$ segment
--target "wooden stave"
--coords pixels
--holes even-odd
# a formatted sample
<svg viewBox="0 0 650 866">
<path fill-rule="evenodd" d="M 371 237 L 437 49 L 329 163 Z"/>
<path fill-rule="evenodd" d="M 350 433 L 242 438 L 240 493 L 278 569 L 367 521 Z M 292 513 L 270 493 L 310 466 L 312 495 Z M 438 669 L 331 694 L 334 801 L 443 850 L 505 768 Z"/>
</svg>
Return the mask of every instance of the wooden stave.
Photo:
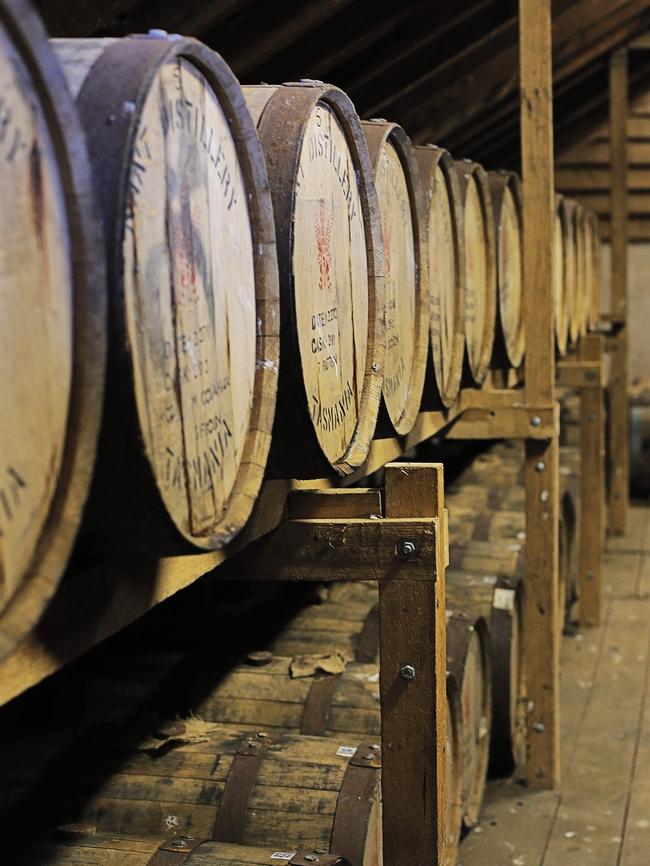
<svg viewBox="0 0 650 866">
<path fill-rule="evenodd" d="M 505 171 L 488 172 L 495 224 L 497 275 L 497 308 L 494 352 L 496 361 L 504 362 L 516 369 L 521 366 L 525 352 L 525 331 L 523 295 L 523 278 L 520 272 L 518 304 L 519 307 L 514 334 L 510 334 L 504 323 L 503 307 L 505 298 L 502 289 L 501 256 L 501 218 L 506 190 L 511 194 L 518 220 L 519 230 L 519 242 L 520 256 L 523 239 L 522 190 L 521 180 L 516 173 Z"/>
<path fill-rule="evenodd" d="M 556 193 L 555 200 L 554 231 L 554 324 L 555 344 L 558 354 L 562 357 L 566 356 L 569 340 L 569 311 L 567 290 L 568 290 L 566 267 L 565 242 L 567 236 L 568 228 L 566 221 L 567 214 L 563 204 L 564 197 Z"/>
<path fill-rule="evenodd" d="M 457 286 L 454 295 L 454 326 L 451 352 L 443 357 L 440 344 L 440 324 L 436 327 L 436 319 L 432 312 L 431 320 L 430 337 L 437 392 L 442 405 L 447 408 L 451 407 L 457 399 L 460 389 L 463 371 L 463 362 L 465 351 L 465 268 L 464 237 L 460 183 L 454 161 L 448 151 L 433 145 L 415 146 L 415 154 L 420 170 L 420 176 L 424 191 L 425 235 L 429 232 L 431 209 L 425 202 L 433 200 L 436 170 L 439 168 L 446 182 L 454 242 L 454 260 Z M 427 257 L 427 275 L 432 307 L 438 307 L 438 321 L 443 319 L 440 297 L 434 290 L 435 281 L 432 275 L 433 268 L 430 253 Z"/>
<path fill-rule="evenodd" d="M 247 93 L 268 88 L 269 94 L 258 119 L 257 128 L 267 162 L 276 229 L 279 274 L 281 287 L 292 287 L 292 219 L 294 170 L 297 166 L 302 142 L 301 131 L 319 100 L 333 111 L 342 128 L 359 172 L 359 190 L 363 210 L 368 270 L 368 342 L 364 381 L 356 431 L 343 457 L 333 466 L 327 459 L 316 438 L 312 421 L 304 407 L 305 391 L 299 364 L 285 363 L 290 359 L 300 359 L 292 290 L 281 289 L 280 298 L 281 332 L 281 354 L 285 362 L 281 368 L 269 470 L 270 475 L 277 477 L 311 478 L 350 474 L 365 461 L 374 432 L 381 400 L 385 349 L 385 285 L 380 214 L 369 155 L 358 116 L 350 99 L 339 88 L 320 82 L 300 82 L 281 85 L 246 88 Z M 295 446 L 288 455 L 283 443 L 300 441 L 300 453 Z"/>
<path fill-rule="evenodd" d="M 126 836 L 96 834 L 91 826 L 73 826 L 60 828 L 52 840 L 42 841 L 21 852 L 18 859 L 11 861 L 17 866 L 32 866 L 35 862 L 46 863 L 50 866 L 153 866 L 153 857 L 166 839 L 142 839 Z M 275 866 L 279 863 L 305 864 L 304 854 L 317 854 L 321 866 L 350 866 L 349 861 L 334 855 L 324 855 L 312 848 L 304 849 L 291 859 L 278 859 L 272 855 L 278 851 L 271 848 L 255 848 L 251 846 L 205 841 L 187 856 L 184 862 L 185 866 Z M 289 852 L 298 850 L 293 846 L 288 844 Z M 177 855 L 176 863 L 181 864 L 180 856 Z"/>
<path fill-rule="evenodd" d="M 485 233 L 485 245 L 487 264 L 485 291 L 485 313 L 483 322 L 481 347 L 478 358 L 473 358 L 470 346 L 470 337 L 467 325 L 467 316 L 471 309 L 471 293 L 469 289 L 469 270 L 466 266 L 466 313 L 465 336 L 467 369 L 470 380 L 477 384 L 482 384 L 488 373 L 493 352 L 496 324 L 497 304 L 496 245 L 492 204 L 487 173 L 478 163 L 465 159 L 456 162 L 457 171 L 459 175 L 464 214 L 466 209 L 466 198 L 470 178 L 474 179 L 477 185 L 483 216 L 483 226 Z M 470 246 L 465 238 L 465 250 L 466 256 Z"/>
<path fill-rule="evenodd" d="M 577 246 L 575 212 L 577 202 L 567 197 L 563 197 L 561 205 L 563 216 L 562 222 L 564 230 L 564 257 L 565 289 L 569 323 L 568 336 L 570 346 L 575 346 L 579 338 L 579 324 L 577 314 Z"/>
<path fill-rule="evenodd" d="M 44 117 L 50 131 L 63 186 L 62 193 L 73 253 L 70 264 L 73 293 L 72 338 L 73 356 L 65 438 L 56 487 L 49 503 L 48 514 L 22 580 L 0 612 L 0 658 L 5 657 L 22 641 L 37 622 L 57 588 L 70 557 L 80 525 L 94 470 L 97 442 L 100 430 L 106 366 L 106 263 L 87 147 L 75 108 L 66 86 L 63 74 L 50 47 L 41 21 L 24 0 L 3 0 L 0 4 L 0 23 L 15 46 L 39 95 Z"/>
<path fill-rule="evenodd" d="M 95 185 L 103 217 L 108 256 L 109 283 L 117 289 L 109 293 L 109 369 L 98 463 L 84 529 L 84 553 L 111 552 L 117 539 L 124 550 L 143 555 L 183 553 L 195 548 L 216 549 L 231 541 L 247 521 L 263 479 L 275 406 L 279 344 L 277 310 L 279 294 L 272 209 L 263 155 L 236 78 L 219 55 L 194 39 L 153 35 L 104 41 L 109 43 L 87 75 L 76 99 L 95 169 Z M 126 216 L 130 159 L 138 128 L 139 114 L 158 69 L 174 59 L 184 59 L 206 79 L 225 115 L 235 143 L 240 169 L 247 185 L 249 214 L 252 236 L 257 328 L 255 349 L 254 398 L 238 473 L 225 510 L 213 530 L 200 536 L 187 534 L 174 522 L 162 499 L 154 470 L 141 445 L 141 428 L 135 398 L 134 379 L 125 314 L 122 241 Z M 127 471 L 117 472 L 112 455 L 115 450 Z M 121 109 L 128 103 L 135 107 L 130 113 Z M 113 119 L 109 125 L 104 122 L 105 113 Z M 121 485 L 115 481 L 125 475 Z"/>
<path fill-rule="evenodd" d="M 90 786 L 83 796 L 78 792 L 67 799 L 73 822 L 94 826 L 100 833 L 136 836 L 141 839 L 184 835 L 254 846 L 274 844 L 330 848 L 341 844 L 351 862 L 372 866 L 380 864 L 379 745 L 373 742 L 344 742 L 277 731 L 268 737 L 256 726 L 213 725 L 192 719 L 172 722 L 158 730 L 154 739 L 147 738 L 134 748 L 121 749 L 118 741 L 110 744 L 102 757 L 108 761 L 107 774 L 96 781 L 92 767 L 81 779 L 82 788 Z M 246 822 L 236 830 L 230 828 L 230 815 L 219 815 L 224 793 L 228 788 L 233 759 L 243 749 L 252 755 L 259 752 L 246 747 L 251 742 L 257 743 L 262 756 L 251 793 L 243 800 Z M 351 834 L 335 824 L 350 808 L 346 777 L 355 762 L 360 760 L 373 793 L 359 799 L 357 807 L 359 819 Z M 200 726 L 199 739 L 183 745 L 185 722 Z M 285 810 L 268 808 L 278 800 L 280 790 L 291 791 Z M 350 749 L 344 754 L 336 754 L 343 744 Z M 372 761 L 363 762 L 366 754 L 373 754 Z M 170 824 L 165 815 L 176 819 Z"/>
<path fill-rule="evenodd" d="M 379 119 L 361 121 L 373 171 L 373 178 L 376 178 L 382 149 L 388 142 L 393 146 L 402 167 L 408 191 L 411 214 L 415 261 L 415 328 L 412 351 L 413 357 L 408 388 L 408 398 L 403 404 L 398 418 L 392 417 L 387 405 L 385 393 L 386 375 L 382 385 L 382 404 L 380 408 L 380 420 L 386 417 L 392 431 L 398 435 L 407 435 L 414 426 L 422 403 L 428 354 L 429 312 L 426 302 L 427 247 L 424 229 L 422 191 L 420 173 L 413 146 L 405 131 L 397 124 Z M 388 304 L 388 275 L 385 281 L 386 300 Z M 386 346 L 384 360 L 384 371 L 389 350 Z"/>
<path fill-rule="evenodd" d="M 469 830 L 477 824 L 486 784 L 489 759 L 489 734 L 491 726 L 491 682 L 490 637 L 486 622 L 482 617 L 476 618 L 471 614 L 451 612 L 447 617 L 447 667 L 459 685 L 458 694 L 460 718 L 464 720 L 463 710 L 466 704 L 464 693 L 468 653 L 473 645 L 479 655 L 481 674 L 481 716 L 479 722 L 479 735 L 480 745 L 476 753 L 474 772 L 469 768 L 464 772 L 462 800 L 463 804 L 463 824 Z M 463 731 L 463 738 L 471 751 L 473 738 L 469 729 Z"/>
<path fill-rule="evenodd" d="M 452 674 L 447 671 L 446 686 L 446 704 L 447 708 L 446 739 L 446 780 L 445 793 L 446 811 L 445 816 L 446 838 L 446 851 L 445 866 L 456 866 L 458 855 L 458 848 L 461 836 L 463 812 L 462 803 L 462 784 L 460 762 L 461 722 L 458 712 L 459 703 L 458 687 Z"/>
</svg>

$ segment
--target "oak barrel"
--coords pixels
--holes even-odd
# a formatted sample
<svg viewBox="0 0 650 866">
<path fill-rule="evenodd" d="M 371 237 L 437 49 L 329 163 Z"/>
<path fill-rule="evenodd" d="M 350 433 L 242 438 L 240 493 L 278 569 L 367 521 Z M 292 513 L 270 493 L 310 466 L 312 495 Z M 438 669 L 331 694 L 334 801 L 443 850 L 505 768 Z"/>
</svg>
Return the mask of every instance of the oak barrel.
<svg viewBox="0 0 650 866">
<path fill-rule="evenodd" d="M 590 265 L 591 279 L 588 289 L 590 294 L 589 307 L 589 316 L 588 325 L 590 330 L 597 330 L 600 318 L 602 265 L 601 256 L 602 251 L 599 230 L 599 218 L 593 210 L 587 210 L 587 254 Z"/>
<path fill-rule="evenodd" d="M 567 213 L 563 203 L 563 198 L 559 193 L 556 197 L 556 206 L 554 218 L 553 260 L 554 327 L 556 347 L 560 356 L 564 356 L 567 350 L 569 337 L 569 315 L 566 247 L 566 241 L 569 229 L 567 223 Z"/>
<path fill-rule="evenodd" d="M 255 120 L 266 157 L 274 209 L 281 285 L 282 361 L 272 456 L 272 472 L 289 477 L 312 478 L 334 473 L 346 476 L 364 462 L 375 429 L 384 373 L 385 333 L 385 288 L 381 220 L 369 156 L 360 122 L 348 97 L 337 88 L 318 82 L 302 82 L 288 85 L 244 87 L 245 98 Z"/>
<path fill-rule="evenodd" d="M 487 173 L 481 166 L 469 160 L 463 160 L 456 163 L 460 181 L 463 212 L 466 288 L 465 307 L 465 331 L 468 366 L 472 379 L 477 383 L 482 383 L 488 372 L 493 351 L 496 321 L 497 291 L 496 246 L 493 209 Z"/>
<path fill-rule="evenodd" d="M 331 866 L 351 866 L 348 861 L 333 854 L 325 853 L 324 849 L 311 847 L 299 849 L 286 844 L 283 850 L 196 839 L 190 835 L 176 838 L 152 839 L 126 835 L 97 833 L 96 828 L 89 824 L 71 824 L 58 827 L 52 839 L 30 846 L 17 859 L 11 859 L 15 866 L 32 866 L 36 863 L 51 866 L 168 866 L 172 863 L 185 866 L 290 866 Z"/>
<path fill-rule="evenodd" d="M 521 181 L 514 172 L 501 171 L 488 173 L 495 222 L 497 277 L 497 317 L 495 343 L 495 355 L 497 360 L 518 369 L 523 360 L 525 348 L 522 259 L 522 210 Z"/>
<path fill-rule="evenodd" d="M 0 657 L 7 655 L 35 624 L 55 590 L 70 555 L 90 483 L 101 414 L 105 360 L 105 261 L 100 224 L 93 202 L 91 174 L 83 134 L 63 76 L 41 24 L 26 2 L 3 0 L 0 4 L 0 110 L 2 119 L 0 141 L 0 187 L 4 201 L 0 214 L 0 277 L 2 305 L 0 320 L 0 573 Z"/>
<path fill-rule="evenodd" d="M 386 342 L 382 393 L 384 406 L 392 429 L 399 435 L 406 435 L 412 428 L 421 407 L 428 353 L 429 309 L 427 290 L 426 239 L 424 234 L 420 177 L 410 140 L 402 128 L 396 124 L 377 119 L 362 122 L 370 157 L 381 217 L 385 268 Z"/>
<path fill-rule="evenodd" d="M 463 612 L 472 617 L 483 617 L 489 627 L 491 650 L 492 699 L 492 718 L 490 752 L 490 771 L 497 775 L 510 775 L 516 768 L 521 769 L 525 763 L 527 700 L 521 629 L 522 582 L 492 575 L 479 575 L 448 570 L 446 576 L 446 605 L 448 611 Z"/>
<path fill-rule="evenodd" d="M 111 746 L 111 771 L 94 779 L 92 766 L 74 791 L 68 791 L 72 821 L 94 826 L 101 833 L 136 835 L 140 838 L 189 835 L 201 839 L 285 850 L 291 847 L 319 847 L 337 852 L 355 866 L 378 866 L 381 862 L 380 778 L 381 750 L 377 742 L 357 739 L 337 740 L 278 731 L 265 732 L 261 727 L 221 725 L 192 718 L 166 723 L 134 747 Z"/>
<path fill-rule="evenodd" d="M 454 161 L 446 150 L 431 145 L 415 147 L 415 152 L 420 171 L 424 202 L 423 208 L 427 251 L 426 262 L 427 266 L 426 281 L 428 288 L 430 308 L 430 337 L 437 391 L 443 406 L 450 407 L 457 399 L 462 377 L 465 342 L 465 302 L 466 290 L 464 245 L 465 239 L 460 184 Z"/>
<path fill-rule="evenodd" d="M 463 822 L 468 829 L 477 823 L 485 788 L 489 757 L 491 718 L 491 677 L 490 640 L 485 620 L 461 612 L 449 611 L 447 615 L 447 667 L 458 684 L 458 709 L 461 719 L 461 755 L 460 760 L 462 784 Z"/>
<path fill-rule="evenodd" d="M 110 531 L 111 544 L 117 536 L 123 548 L 158 553 L 188 545 L 211 550 L 231 540 L 248 518 L 262 481 L 270 440 L 278 372 L 278 282 L 272 209 L 263 154 L 237 81 L 221 57 L 197 41 L 156 33 L 122 39 L 52 40 L 77 102 L 88 141 L 103 218 L 109 257 L 111 336 L 109 390 L 97 477 L 89 517 L 89 537 L 95 550 Z"/>
<path fill-rule="evenodd" d="M 577 313 L 578 307 L 577 295 L 578 291 L 578 258 L 576 228 L 576 201 L 563 196 L 561 205 L 563 213 L 562 221 L 563 235 L 565 292 L 568 318 L 568 330 L 569 344 L 575 346 L 580 336 L 579 322 Z"/>
</svg>

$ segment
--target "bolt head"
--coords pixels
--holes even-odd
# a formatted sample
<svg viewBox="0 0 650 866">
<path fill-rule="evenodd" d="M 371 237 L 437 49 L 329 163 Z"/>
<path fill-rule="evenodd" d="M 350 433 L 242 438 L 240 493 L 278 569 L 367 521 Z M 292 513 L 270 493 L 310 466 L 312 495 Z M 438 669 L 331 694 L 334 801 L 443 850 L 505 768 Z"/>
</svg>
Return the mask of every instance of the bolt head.
<svg viewBox="0 0 650 866">
<path fill-rule="evenodd" d="M 311 862 L 316 862 L 318 861 L 318 857 L 314 854 L 306 854 L 304 858 L 306 861 Z"/>
<path fill-rule="evenodd" d="M 153 38 L 167 38 L 168 33 L 165 29 L 157 28 L 150 28 L 147 33 L 148 37 Z"/>
<path fill-rule="evenodd" d="M 398 542 L 397 549 L 400 556 L 407 559 L 411 558 L 419 552 L 419 545 L 414 539 L 402 539 Z"/>
<path fill-rule="evenodd" d="M 540 416 L 536 415 L 535 415 L 531 417 L 530 422 L 531 426 L 536 427 L 542 426 L 541 425 L 542 421 Z"/>
<path fill-rule="evenodd" d="M 373 761 L 375 758 L 375 754 L 371 753 L 366 753 L 368 754 L 364 755 L 364 760 L 371 761 Z"/>
<path fill-rule="evenodd" d="M 535 471 L 540 472 L 540 473 L 544 471 L 546 467 L 544 461 L 540 461 L 535 464 Z"/>
<path fill-rule="evenodd" d="M 414 665 L 408 663 L 400 664 L 400 677 L 405 680 L 410 681 L 414 680 L 416 677 L 416 670 Z"/>
<path fill-rule="evenodd" d="M 315 854 L 325 854 L 327 853 L 327 849 L 323 848 L 315 848 L 313 849 Z"/>
</svg>

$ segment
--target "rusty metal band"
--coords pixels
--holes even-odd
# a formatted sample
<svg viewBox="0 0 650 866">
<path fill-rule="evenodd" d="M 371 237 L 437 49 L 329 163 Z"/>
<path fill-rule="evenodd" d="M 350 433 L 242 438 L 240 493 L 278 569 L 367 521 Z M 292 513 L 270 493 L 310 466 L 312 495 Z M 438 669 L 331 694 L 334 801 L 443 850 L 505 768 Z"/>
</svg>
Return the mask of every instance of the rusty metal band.
<svg viewBox="0 0 650 866">
<path fill-rule="evenodd" d="M 379 642 L 379 605 L 377 602 L 369 611 L 364 620 L 362 629 L 359 635 L 355 651 L 355 661 L 361 663 L 371 663 L 376 661 L 378 652 Z"/>
<path fill-rule="evenodd" d="M 338 796 L 330 840 L 330 848 L 354 864 L 363 863 L 370 816 L 374 801 L 378 795 L 379 772 L 381 765 L 381 750 L 377 748 L 377 744 L 361 743 L 349 761 Z"/>
<path fill-rule="evenodd" d="M 305 702 L 301 724 L 301 734 L 313 736 L 324 736 L 326 732 L 330 714 L 331 702 L 339 680 L 338 675 L 327 675 L 314 678 Z"/>
<path fill-rule="evenodd" d="M 252 792 L 264 757 L 272 741 L 268 738 L 253 734 L 245 738 L 233 760 L 217 812 L 212 834 L 212 841 L 236 843 L 240 841 L 245 827 L 247 806 Z"/>
<path fill-rule="evenodd" d="M 475 518 L 472 536 L 472 540 L 479 541 L 488 541 L 492 522 L 492 512 L 482 512 Z"/>
<path fill-rule="evenodd" d="M 165 840 L 156 851 L 148 862 L 147 866 L 183 866 L 193 851 L 207 840 L 203 839 L 197 839 L 187 836 L 181 836 L 173 839 Z"/>
</svg>

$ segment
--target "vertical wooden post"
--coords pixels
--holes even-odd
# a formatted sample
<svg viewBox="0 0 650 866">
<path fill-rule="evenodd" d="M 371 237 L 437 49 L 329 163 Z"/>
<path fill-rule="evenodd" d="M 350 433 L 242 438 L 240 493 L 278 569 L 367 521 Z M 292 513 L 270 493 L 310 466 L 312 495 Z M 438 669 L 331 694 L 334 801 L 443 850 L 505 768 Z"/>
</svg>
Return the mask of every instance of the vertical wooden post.
<svg viewBox="0 0 650 866">
<path fill-rule="evenodd" d="M 437 517 L 436 562 L 428 566 L 431 572 L 436 571 L 437 579 L 385 579 L 379 582 L 380 674 L 382 745 L 383 859 L 385 866 L 444 864 L 446 853 L 445 804 L 446 680 L 445 569 L 446 559 L 446 523 L 444 514 L 443 471 L 442 464 L 389 464 L 386 468 L 385 491 L 385 517 Z M 414 679 L 404 679 L 403 665 L 413 666 Z"/>
<path fill-rule="evenodd" d="M 629 465 L 628 402 L 627 269 L 627 161 L 628 75 L 628 50 L 623 48 L 614 52 L 610 59 L 610 129 L 611 151 L 611 306 L 613 324 L 616 331 L 616 349 L 611 360 L 610 397 L 610 441 L 611 479 L 609 525 L 613 534 L 622 535 L 625 531 L 628 505 Z"/>
<path fill-rule="evenodd" d="M 595 626 L 601 623 L 603 589 L 602 574 L 602 557 L 604 542 L 604 407 L 602 383 L 603 336 L 591 333 L 582 338 L 579 348 L 579 360 L 601 363 L 601 370 L 594 383 L 581 389 L 580 434 L 581 460 L 580 497 L 581 509 L 579 531 L 579 618 L 582 625 Z"/>
<path fill-rule="evenodd" d="M 554 198 L 551 8 L 551 0 L 519 0 L 520 78 L 520 98 L 523 198 L 523 266 L 526 325 L 525 398 L 528 406 L 552 405 L 554 397 L 554 333 L 552 285 L 552 265 Z M 533 705 L 529 714 L 527 776 L 530 785 L 540 788 L 552 787 L 560 782 L 559 722 L 558 497 L 558 425 L 550 440 L 526 440 L 526 573 L 523 633 L 529 698 Z M 539 419 L 531 416 L 531 425 L 539 424 Z"/>
</svg>

